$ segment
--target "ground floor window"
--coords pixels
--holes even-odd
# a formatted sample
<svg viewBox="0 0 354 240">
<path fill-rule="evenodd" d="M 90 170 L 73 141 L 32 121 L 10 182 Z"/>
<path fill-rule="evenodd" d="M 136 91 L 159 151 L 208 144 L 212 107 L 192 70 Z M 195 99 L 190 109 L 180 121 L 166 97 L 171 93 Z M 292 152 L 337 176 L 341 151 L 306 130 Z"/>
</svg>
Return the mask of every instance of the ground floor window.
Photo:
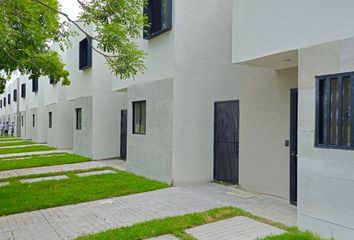
<svg viewBox="0 0 354 240">
<path fill-rule="evenodd" d="M 76 130 L 81 130 L 82 128 L 82 108 L 77 108 L 75 109 L 76 119 Z"/>
<path fill-rule="evenodd" d="M 22 114 L 21 119 L 21 125 L 23 128 L 24 124 L 24 116 Z"/>
<path fill-rule="evenodd" d="M 316 128 L 315 143 L 317 147 L 337 148 L 344 149 L 354 149 L 354 72 L 349 73 L 345 73 L 322 76 L 317 76 L 316 97 Z"/>
<path fill-rule="evenodd" d="M 34 129 L 35 126 L 35 114 L 32 114 L 32 123 Z"/>
<path fill-rule="evenodd" d="M 49 112 L 48 114 L 49 128 L 52 128 L 52 112 Z"/>
<path fill-rule="evenodd" d="M 133 134 L 138 134 L 145 135 L 146 133 L 146 101 L 139 101 L 137 102 L 133 102 Z"/>
</svg>

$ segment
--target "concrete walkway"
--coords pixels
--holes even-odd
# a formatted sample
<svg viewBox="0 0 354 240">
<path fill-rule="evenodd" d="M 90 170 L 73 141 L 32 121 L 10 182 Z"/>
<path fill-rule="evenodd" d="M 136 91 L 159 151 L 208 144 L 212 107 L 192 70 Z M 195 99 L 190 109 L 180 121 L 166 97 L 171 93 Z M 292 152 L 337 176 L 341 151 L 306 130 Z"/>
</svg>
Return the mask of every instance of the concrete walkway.
<svg viewBox="0 0 354 240">
<path fill-rule="evenodd" d="M 236 206 L 260 216 L 276 221 L 282 222 L 289 225 L 294 225 L 296 222 L 296 208 L 290 205 L 285 201 L 265 195 L 255 195 L 248 197 L 236 197 L 240 193 L 233 188 L 211 183 L 207 184 L 185 187 L 177 187 L 139 194 L 84 203 L 7 216 L 0 218 L 0 239 L 15 240 L 28 240 L 32 239 L 41 240 L 55 240 L 72 239 L 83 234 L 94 233 L 113 228 L 131 225 L 138 222 L 201 211 L 224 206 Z"/>
<path fill-rule="evenodd" d="M 0 179 L 2 179 L 14 177 L 26 176 L 36 174 L 40 174 L 53 173 L 70 171 L 81 170 L 85 170 L 94 168 L 111 167 L 116 168 L 122 170 L 126 170 L 125 162 L 117 159 L 116 160 L 94 161 L 79 163 L 60 165 L 41 167 L 33 168 L 19 169 L 4 171 L 0 171 Z"/>
</svg>

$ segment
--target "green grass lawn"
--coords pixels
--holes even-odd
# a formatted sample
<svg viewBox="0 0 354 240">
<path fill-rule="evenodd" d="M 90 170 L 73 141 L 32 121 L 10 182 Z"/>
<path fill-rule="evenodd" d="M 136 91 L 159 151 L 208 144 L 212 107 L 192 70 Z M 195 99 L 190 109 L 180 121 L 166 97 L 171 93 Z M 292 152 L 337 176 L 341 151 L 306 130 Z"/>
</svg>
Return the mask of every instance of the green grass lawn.
<svg viewBox="0 0 354 240">
<path fill-rule="evenodd" d="M 0 147 L 14 146 L 27 145 L 36 144 L 35 142 L 22 140 L 17 140 L 19 141 L 6 141 L 0 142 Z"/>
<path fill-rule="evenodd" d="M 21 184 L 18 180 L 25 177 L 18 178 L 4 179 L 0 181 L 10 181 L 10 185 L 4 187 L 0 187 L 0 216 L 59 206 L 67 205 L 101 199 L 121 196 L 160 189 L 168 187 L 167 184 L 146 179 L 142 177 L 134 175 L 130 173 L 116 170 L 118 173 L 100 175 L 85 177 L 78 177 L 73 174 L 75 172 L 57 173 L 54 175 L 66 175 L 70 177 L 69 179 L 54 181 L 39 182 L 30 184 Z M 101 168 L 104 169 L 112 169 L 110 168 Z"/>
<path fill-rule="evenodd" d="M 25 147 L 7 148 L 0 148 L 0 154 L 4 154 L 21 153 L 32 152 L 39 151 L 43 151 L 56 150 L 54 149 L 56 148 L 42 145 L 40 146 L 29 146 Z"/>
<path fill-rule="evenodd" d="M 13 137 L 9 136 L 11 137 L 0 137 L 0 142 L 15 141 L 23 140 L 20 138 Z"/>
<path fill-rule="evenodd" d="M 273 222 L 264 218 L 258 217 L 238 208 L 230 207 L 215 209 L 204 212 L 185 215 L 154 220 L 141 223 L 126 227 L 119 228 L 96 234 L 79 237 L 77 240 L 142 240 L 167 234 L 172 234 L 182 240 L 196 240 L 195 238 L 185 232 L 185 230 L 194 227 L 238 216 L 246 216 L 261 222 L 269 224 L 287 231 L 288 233 L 274 237 L 266 238 L 263 240 L 319 240 L 321 239 L 312 234 L 307 232 L 300 232 L 296 227 L 289 227 L 282 224 Z"/>
<path fill-rule="evenodd" d="M 8 158 L 0 158 L 0 171 L 10 170 L 15 169 L 30 168 L 35 167 L 50 166 L 76 163 L 90 161 L 90 159 L 89 158 L 73 154 L 68 154 L 64 153 L 66 154 L 61 154 L 57 156 L 55 155 L 57 154 L 38 155 L 34 155 L 24 158 L 26 159 L 20 160 L 10 160 L 15 158 L 16 157 Z"/>
</svg>

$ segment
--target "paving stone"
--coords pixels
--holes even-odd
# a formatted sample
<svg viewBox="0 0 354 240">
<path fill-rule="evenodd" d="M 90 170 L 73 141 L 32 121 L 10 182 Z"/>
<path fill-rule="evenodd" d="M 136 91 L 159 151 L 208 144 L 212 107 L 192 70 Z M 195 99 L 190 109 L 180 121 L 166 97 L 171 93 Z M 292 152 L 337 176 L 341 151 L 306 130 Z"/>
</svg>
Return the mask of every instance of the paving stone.
<svg viewBox="0 0 354 240">
<path fill-rule="evenodd" d="M 8 186 L 10 183 L 8 182 L 0 182 L 0 187 Z"/>
<path fill-rule="evenodd" d="M 111 170 L 103 170 L 101 171 L 94 171 L 90 172 L 80 173 L 74 174 L 79 177 L 84 177 L 96 175 L 110 174 L 114 174 L 118 172 Z"/>
<path fill-rule="evenodd" d="M 67 151 L 59 150 L 49 150 L 47 151 L 40 151 L 30 152 L 18 153 L 4 154 L 0 154 L 0 158 L 17 157 L 27 156 L 36 155 L 48 154 L 57 153 L 64 153 Z"/>
<path fill-rule="evenodd" d="M 240 216 L 213 223 L 208 224 L 193 228 L 186 231 L 188 233 L 199 240 L 235 240 L 233 239 L 242 240 L 254 240 L 268 236 L 273 235 L 279 235 L 285 233 L 283 230 L 274 227 L 254 220 L 247 217 Z"/>
<path fill-rule="evenodd" d="M 114 228 L 128 226 L 137 223 L 155 219 L 203 211 L 215 208 L 230 206 L 236 206 L 257 215 L 292 226 L 296 224 L 296 207 L 292 206 L 286 201 L 270 196 L 260 195 L 254 198 L 248 199 L 237 198 L 224 192 L 234 191 L 233 187 L 228 187 L 213 183 L 209 183 L 194 186 L 176 187 L 138 194 L 66 206 L 0 217 L 0 235 L 10 236 L 10 240 L 29 240 L 38 239 L 62 240 L 73 239 L 81 235 L 95 233 Z"/>
<path fill-rule="evenodd" d="M 20 148 L 25 147 L 40 146 L 47 146 L 44 144 L 25 144 L 27 145 L 23 145 L 7 146 L 1 146 L 0 144 L 0 149 L 9 148 Z"/>
<path fill-rule="evenodd" d="M 71 171 L 80 170 L 87 170 L 95 168 L 112 167 L 121 170 L 126 170 L 126 162 L 121 160 L 106 160 L 104 161 L 92 161 L 79 163 L 60 165 L 42 167 L 32 168 L 20 169 L 4 171 L 0 171 L 0 179 L 4 179 L 14 177 L 26 176 L 30 175 L 39 174 L 54 173 Z"/>
<path fill-rule="evenodd" d="M 161 236 L 153 238 L 147 239 L 150 240 L 179 240 L 178 238 L 172 235 L 165 235 Z"/>
<path fill-rule="evenodd" d="M 39 178 L 21 179 L 20 182 L 22 183 L 32 183 L 45 181 L 58 180 L 68 179 L 70 177 L 68 177 L 64 175 L 60 175 L 58 176 L 41 177 Z"/>
<path fill-rule="evenodd" d="M 13 161 L 24 160 L 32 158 L 33 157 L 18 157 L 16 158 L 1 158 L 0 161 Z"/>
</svg>

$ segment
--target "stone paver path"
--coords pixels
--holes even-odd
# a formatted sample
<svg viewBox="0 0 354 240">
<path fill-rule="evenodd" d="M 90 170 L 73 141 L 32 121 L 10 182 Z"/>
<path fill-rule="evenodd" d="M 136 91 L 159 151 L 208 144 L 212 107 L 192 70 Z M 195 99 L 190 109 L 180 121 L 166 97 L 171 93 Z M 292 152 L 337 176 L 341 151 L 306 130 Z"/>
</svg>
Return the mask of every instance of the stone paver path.
<svg viewBox="0 0 354 240">
<path fill-rule="evenodd" d="M 104 170 L 100 171 L 95 171 L 82 173 L 74 174 L 79 177 L 84 177 L 97 175 L 108 174 L 113 174 L 117 173 L 117 172 L 110 170 Z"/>
<path fill-rule="evenodd" d="M 52 166 L 32 168 L 22 169 L 11 170 L 5 171 L 0 171 L 0 179 L 2 179 L 14 177 L 26 176 L 35 174 L 39 174 L 54 173 L 70 171 L 81 170 L 85 170 L 95 168 L 109 167 L 113 167 L 118 169 L 125 170 L 125 162 L 118 160 L 111 160 L 107 161 L 94 161 L 79 163 Z"/>
<path fill-rule="evenodd" d="M 0 182 L 0 187 L 8 186 L 9 184 L 9 182 L 7 181 L 5 182 Z"/>
<path fill-rule="evenodd" d="M 55 153 L 66 153 L 66 151 L 62 150 L 50 150 L 48 151 L 41 151 L 29 152 L 19 153 L 3 154 L 0 155 L 0 158 L 17 157 L 27 156 L 34 155 L 50 154 Z"/>
<path fill-rule="evenodd" d="M 161 236 L 153 238 L 147 239 L 150 240 L 179 240 L 178 238 L 172 235 L 165 235 Z"/>
<path fill-rule="evenodd" d="M 58 180 L 59 180 L 67 179 L 70 178 L 65 175 L 61 175 L 57 176 L 52 176 L 36 178 L 25 179 L 21 179 L 20 182 L 23 183 L 31 183 L 47 181 Z"/>
<path fill-rule="evenodd" d="M 285 201 L 268 196 L 261 195 L 254 198 L 245 199 L 236 197 L 226 193 L 234 190 L 231 188 L 211 183 L 207 184 L 185 187 L 176 187 L 150 192 L 80 204 L 54 208 L 7 216 L 0 218 L 0 239 L 17 240 L 28 240 L 32 239 L 41 240 L 57 240 L 72 239 L 83 234 L 94 233 L 113 228 L 131 225 L 135 223 L 153 219 L 190 213 L 203 211 L 218 207 L 229 206 L 236 206 L 260 216 L 268 218 L 275 221 L 279 221 L 289 225 L 294 225 L 296 222 L 296 208 L 290 205 Z"/>
<path fill-rule="evenodd" d="M 28 145 L 23 145 L 7 146 L 1 146 L 0 144 L 0 149 L 9 148 L 20 148 L 25 147 L 40 146 L 48 146 L 44 144 L 26 144 Z"/>
<path fill-rule="evenodd" d="M 186 232 L 190 234 L 194 237 L 199 240 L 254 240 L 268 236 L 273 235 L 279 235 L 285 233 L 283 230 L 274 227 L 254 220 L 246 217 L 241 216 L 217 222 L 204 225 L 187 230 Z"/>
</svg>

